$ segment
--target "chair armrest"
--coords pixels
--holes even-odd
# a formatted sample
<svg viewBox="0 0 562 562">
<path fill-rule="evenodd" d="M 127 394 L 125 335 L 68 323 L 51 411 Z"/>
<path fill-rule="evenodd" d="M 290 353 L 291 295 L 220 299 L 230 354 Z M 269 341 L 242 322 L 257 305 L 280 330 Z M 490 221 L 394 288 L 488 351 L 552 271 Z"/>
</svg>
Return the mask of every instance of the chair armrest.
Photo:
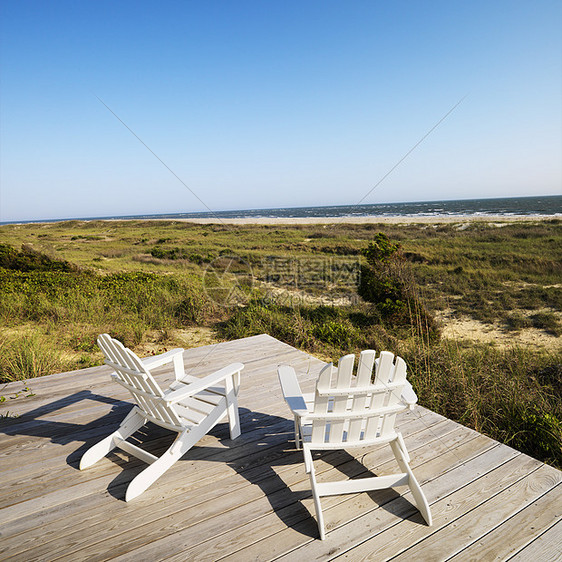
<svg viewBox="0 0 562 562">
<path fill-rule="evenodd" d="M 234 363 L 225 367 L 214 373 L 187 385 L 183 388 L 174 391 L 164 396 L 163 399 L 170 404 L 196 394 L 217 383 L 229 377 L 233 377 L 238 373 L 243 370 L 244 366 L 242 363 Z"/>
<path fill-rule="evenodd" d="M 412 410 L 418 399 L 413 389 L 411 384 L 406 380 L 401 396 L 402 399 Z"/>
<path fill-rule="evenodd" d="M 308 410 L 294 369 L 289 366 L 283 365 L 278 368 L 278 375 L 282 391 L 286 402 L 294 414 L 298 416 L 303 416 L 308 414 Z"/>
<path fill-rule="evenodd" d="M 142 359 L 143 365 L 149 369 L 155 368 L 168 363 L 172 362 L 178 354 L 183 354 L 184 350 L 183 348 L 176 348 L 169 351 L 159 355 L 152 356 Z"/>
</svg>

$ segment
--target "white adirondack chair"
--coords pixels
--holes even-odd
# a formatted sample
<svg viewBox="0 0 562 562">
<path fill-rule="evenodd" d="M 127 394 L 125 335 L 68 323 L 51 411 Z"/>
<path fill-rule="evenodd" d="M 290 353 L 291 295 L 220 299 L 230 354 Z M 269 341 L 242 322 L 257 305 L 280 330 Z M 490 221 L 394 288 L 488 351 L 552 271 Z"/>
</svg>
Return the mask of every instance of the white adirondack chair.
<svg viewBox="0 0 562 562">
<path fill-rule="evenodd" d="M 429 506 L 423 493 L 408 464 L 410 459 L 401 434 L 395 430 L 395 419 L 398 412 L 414 407 L 417 397 L 406 379 L 406 363 L 399 357 L 395 358 L 392 353 L 383 351 L 376 360 L 376 351 L 366 350 L 361 353 L 356 376 L 352 376 L 355 358 L 353 353 L 340 358 L 337 370 L 330 364 L 323 368 L 317 381 L 315 394 L 303 395 L 293 368 L 289 366 L 279 366 L 278 373 L 284 397 L 293 413 L 295 421 L 295 439 L 297 448 L 302 446 L 306 471 L 309 475 L 321 539 L 326 538 L 320 497 L 388 488 L 405 485 L 409 486 L 417 506 L 428 525 L 432 524 Z M 333 482 L 317 483 L 312 456 L 312 450 L 329 450 L 368 446 L 389 443 L 400 468 L 400 473 L 383 476 Z"/>
<path fill-rule="evenodd" d="M 136 404 L 123 421 L 118 429 L 88 450 L 81 458 L 80 469 L 88 468 L 117 447 L 146 462 L 150 465 L 134 478 L 127 488 L 125 500 L 129 501 L 142 493 L 178 460 L 224 417 L 228 416 L 231 440 L 241 435 L 237 399 L 240 382 L 240 372 L 245 366 L 241 363 L 233 363 L 203 378 L 185 375 L 183 364 L 183 349 L 175 349 L 160 355 L 141 360 L 130 350 L 107 334 L 98 336 L 98 344 L 105 356 L 105 363 L 114 369 L 113 380 L 131 392 Z M 162 456 L 158 457 L 125 440 L 149 421 L 179 434 L 167 451 Z M 166 363 L 173 363 L 176 380 L 163 392 L 149 371 Z"/>
</svg>

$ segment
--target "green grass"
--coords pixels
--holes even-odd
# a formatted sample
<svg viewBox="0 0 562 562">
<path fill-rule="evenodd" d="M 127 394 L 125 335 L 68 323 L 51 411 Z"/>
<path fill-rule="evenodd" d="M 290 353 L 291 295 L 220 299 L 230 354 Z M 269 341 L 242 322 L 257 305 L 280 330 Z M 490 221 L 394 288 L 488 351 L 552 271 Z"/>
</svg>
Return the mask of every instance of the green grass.
<svg viewBox="0 0 562 562">
<path fill-rule="evenodd" d="M 402 353 L 409 366 L 409 377 L 416 390 L 423 405 L 447 417 L 477 430 L 543 461 L 562 467 L 562 353 L 558 351 L 533 353 L 521 348 L 498 349 L 482 345 L 463 347 L 452 341 L 446 340 L 427 348 L 407 346 L 402 347 Z"/>
<path fill-rule="evenodd" d="M 0 346 L 2 350 L 2 359 L 0 363 L 0 382 L 6 382 L 21 381 L 57 372 L 65 365 L 56 349 L 51 346 L 44 338 L 37 334 L 31 334 L 24 338 L 14 338 L 0 337 Z"/>
<path fill-rule="evenodd" d="M 160 273 L 179 272 L 199 276 L 208 263 L 223 255 L 236 255 L 246 260 L 254 269 L 257 277 L 264 276 L 267 258 L 271 256 L 299 259 L 314 258 L 357 260 L 360 253 L 379 230 L 400 243 L 418 284 L 423 287 L 427 305 L 435 311 L 451 307 L 456 314 L 471 316 L 479 320 L 491 321 L 493 314 L 480 310 L 487 301 L 494 308 L 498 323 L 505 321 L 509 313 L 518 309 L 550 308 L 555 311 L 562 311 L 562 222 L 557 219 L 535 223 L 513 223 L 500 227 L 474 222 L 468 226 L 411 224 L 407 225 L 264 225 L 260 226 L 202 225 L 169 221 L 86 222 L 75 221 L 38 225 L 5 225 L 0 228 L 0 241 L 19 248 L 23 242 L 53 257 L 58 257 L 84 268 L 105 272 L 140 271 Z"/>
<path fill-rule="evenodd" d="M 423 405 L 561 468 L 561 358 L 560 345 L 548 351 L 519 348 L 502 349 L 441 339 L 432 314 L 444 310 L 503 327 L 517 341 L 518 332 L 533 327 L 554 338 L 561 336 L 562 288 L 562 222 L 554 220 L 497 226 L 478 223 L 466 225 L 337 225 L 261 226 L 200 225 L 167 221 L 69 221 L 46 225 L 0 225 L 0 243 L 12 246 L 0 250 L 0 381 L 25 380 L 35 376 L 98 364 L 102 360 L 94 340 L 100 332 L 109 332 L 135 350 L 156 330 L 165 346 L 173 330 L 193 325 L 213 327 L 221 338 L 235 339 L 264 332 L 328 360 L 367 348 L 388 349 L 406 358 L 411 379 Z M 373 240 L 384 241 L 379 232 L 401 246 L 399 262 L 387 264 L 369 281 L 368 265 L 361 254 Z M 358 299 L 357 271 L 368 286 L 365 295 L 372 303 Z M 334 299 L 345 297 L 350 304 L 331 307 L 319 299 L 328 296 Z M 228 285 L 223 287 L 224 275 L 239 282 L 234 301 Z"/>
</svg>

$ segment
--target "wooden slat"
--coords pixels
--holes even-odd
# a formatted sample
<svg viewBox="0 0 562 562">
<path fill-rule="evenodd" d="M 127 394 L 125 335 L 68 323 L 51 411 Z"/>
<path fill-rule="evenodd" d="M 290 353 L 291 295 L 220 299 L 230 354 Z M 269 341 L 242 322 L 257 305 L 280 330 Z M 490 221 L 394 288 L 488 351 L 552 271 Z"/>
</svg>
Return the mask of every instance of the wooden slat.
<svg viewBox="0 0 562 562">
<path fill-rule="evenodd" d="M 351 381 L 355 359 L 353 353 L 340 358 L 338 363 L 337 380 L 331 384 L 337 389 L 341 389 L 351 387 Z M 329 442 L 333 443 L 342 441 L 345 424 L 345 417 L 340 421 L 337 419 L 330 422 L 329 438 Z M 333 405 L 332 412 L 342 414 L 346 412 L 348 407 L 348 394 L 341 396 L 334 396 L 333 401 Z"/>
<path fill-rule="evenodd" d="M 122 450 L 138 458 L 144 462 L 150 464 L 156 461 L 158 458 L 137 446 L 124 440 L 120 439 L 115 439 L 115 444 Z"/>
<path fill-rule="evenodd" d="M 412 510 L 408 518 L 384 529 L 373 537 L 347 552 L 345 558 L 351 559 L 364 557 L 368 551 L 379 560 L 394 557 L 402 553 L 401 558 L 411 560 L 409 551 L 414 549 L 419 552 L 420 547 L 433 537 L 441 536 L 443 540 L 453 540 L 455 545 L 441 545 L 447 549 L 456 548 L 456 532 L 460 537 L 470 532 L 470 528 L 459 529 L 457 519 L 461 515 L 478 509 L 490 496 L 517 484 L 529 474 L 540 468 L 540 463 L 528 457 L 511 454 L 508 447 L 498 445 L 489 453 L 482 456 L 466 466 L 472 465 L 477 471 L 473 476 L 465 475 L 464 470 L 457 470 L 427 484 L 423 487 L 430 503 L 433 519 L 433 527 L 428 527 L 423 524 L 421 517 Z M 425 553 L 429 560 L 444 558 Z M 455 537 L 446 539 L 450 531 L 455 531 Z M 498 523 L 495 519 L 493 527 Z"/>
<path fill-rule="evenodd" d="M 382 351 L 376 363 L 374 382 L 376 386 L 386 387 L 390 381 L 391 374 L 394 370 L 393 362 L 394 356 L 391 352 Z M 379 432 L 384 421 L 384 416 L 375 416 L 368 419 L 364 435 L 364 439 L 374 439 Z M 387 403 L 388 399 L 388 394 L 374 394 L 371 399 L 371 408 L 378 409 Z"/>
<path fill-rule="evenodd" d="M 365 350 L 360 353 L 358 362 L 356 388 L 367 387 L 371 382 L 376 352 L 373 350 Z M 363 426 L 362 420 L 350 420 L 347 440 L 352 441 L 359 440 Z M 366 407 L 367 403 L 367 395 L 363 394 L 353 398 L 353 409 L 356 411 Z"/>
<path fill-rule="evenodd" d="M 545 528 L 562 519 L 562 485 L 558 484 L 555 488 L 549 490 L 530 505 L 523 507 L 517 514 L 498 525 L 495 529 L 476 541 L 450 559 L 459 562 L 463 560 L 493 560 L 500 552 L 503 558 L 516 553 L 539 537 Z M 545 560 L 541 557 L 531 557 L 526 560 Z M 562 559 L 562 548 L 559 555 Z M 562 544 L 562 534 L 559 540 Z M 561 534 L 562 529 L 558 529 Z"/>
<path fill-rule="evenodd" d="M 525 475 L 498 493 L 498 488 L 487 490 L 486 499 L 479 504 L 477 508 L 465 513 L 455 520 L 455 525 L 448 525 L 414 546 L 409 548 L 395 560 L 411 560 L 422 554 L 431 559 L 441 559 L 448 558 L 460 552 L 498 525 L 498 521 L 503 521 L 510 518 L 530 503 L 535 501 L 561 482 L 561 473 L 543 464 L 534 471 Z M 531 463 L 538 463 L 531 458 Z M 510 540 L 506 535 L 503 540 Z M 471 501 L 465 497 L 464 501 Z"/>
<path fill-rule="evenodd" d="M 320 441 L 325 439 L 326 431 L 326 421 L 321 419 L 312 421 L 312 439 L 315 441 Z M 329 387 L 331 383 L 333 375 L 333 367 L 330 363 L 320 373 L 317 384 L 317 388 L 321 387 L 322 390 Z M 314 404 L 314 413 L 322 414 L 328 411 L 329 401 L 329 397 L 319 394 L 317 389 Z"/>
<path fill-rule="evenodd" d="M 562 553 L 562 521 L 558 520 L 558 522 L 540 535 L 539 537 L 514 555 L 513 557 L 509 558 L 510 562 L 524 562 L 550 560 L 556 560 L 556 555 Z M 503 550 L 500 546 L 497 551 L 501 552 Z"/>
</svg>

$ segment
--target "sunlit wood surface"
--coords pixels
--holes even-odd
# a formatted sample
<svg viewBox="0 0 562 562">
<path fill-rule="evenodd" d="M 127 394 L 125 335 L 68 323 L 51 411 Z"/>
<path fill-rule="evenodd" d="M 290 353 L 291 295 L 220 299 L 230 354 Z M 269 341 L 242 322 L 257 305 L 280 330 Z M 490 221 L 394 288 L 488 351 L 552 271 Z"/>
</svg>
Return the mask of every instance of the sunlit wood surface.
<svg viewBox="0 0 562 562">
<path fill-rule="evenodd" d="M 124 500 L 125 485 L 144 467 L 140 461 L 121 452 L 112 453 L 85 472 L 77 470 L 80 457 L 88 447 L 115 429 L 130 407 L 125 390 L 110 381 L 106 366 L 35 379 L 29 383 L 35 397 L 8 399 L 0 405 L 0 414 L 8 417 L 0 421 L 0 560 L 147 560 L 329 560 L 340 557 L 351 560 L 556 560 L 562 558 L 562 472 L 421 407 L 400 416 L 398 425 L 410 453 L 412 467 L 430 503 L 434 524 L 429 529 L 411 503 L 406 488 L 323 498 L 323 506 L 328 538 L 320 542 L 301 452 L 294 449 L 293 422 L 281 394 L 276 372 L 278 364 L 291 364 L 298 370 L 304 392 L 311 391 L 322 362 L 269 336 L 261 335 L 241 340 L 188 350 L 184 355 L 186 371 L 199 377 L 236 360 L 245 363 L 240 397 L 242 436 L 230 442 L 226 423 L 219 425 L 140 497 L 126 504 Z M 389 474 L 394 468 L 390 448 L 384 445 L 378 449 L 325 453 L 315 462 L 320 480 Z M 167 448 L 175 434 L 153 427 L 138 439 L 155 455 Z M 0 394 L 10 397 L 24 385 L 11 382 Z M 156 375 L 164 383 L 172 374 L 161 369 Z"/>
</svg>

